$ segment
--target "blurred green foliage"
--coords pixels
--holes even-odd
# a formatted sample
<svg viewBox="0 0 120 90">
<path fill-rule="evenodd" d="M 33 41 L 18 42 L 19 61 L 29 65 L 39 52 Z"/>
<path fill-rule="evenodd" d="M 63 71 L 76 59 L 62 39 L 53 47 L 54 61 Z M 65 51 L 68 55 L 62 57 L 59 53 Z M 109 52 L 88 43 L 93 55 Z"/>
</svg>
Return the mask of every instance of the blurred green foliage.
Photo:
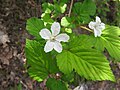
<svg viewBox="0 0 120 90">
<path fill-rule="evenodd" d="M 93 0 L 96 2 L 97 8 L 96 15 L 101 17 L 102 21 L 107 24 L 112 25 L 119 26 L 120 28 L 120 0 Z"/>
<path fill-rule="evenodd" d="M 92 0 L 93 1 L 94 1 L 96 5 L 96 14 L 94 14 L 94 10 L 95 8 L 93 9 L 94 8 L 89 8 L 89 6 L 90 4 L 84 7 L 86 7 L 86 10 L 83 11 L 87 12 L 85 11 L 87 10 L 91 12 L 93 15 L 90 16 L 93 17 L 97 16 L 101 17 L 102 21 L 107 24 L 118 26 L 120 27 L 120 0 Z M 41 0 L 41 3 L 45 3 L 41 6 L 43 7 L 43 11 L 48 12 L 46 13 L 51 13 L 52 10 L 53 11 L 59 11 L 52 17 L 56 17 L 61 19 L 61 17 L 57 17 L 59 14 L 60 16 L 60 14 L 65 12 L 65 14 L 67 14 L 70 7 L 70 1 L 72 0 Z M 77 5 L 77 8 L 75 9 L 79 10 L 81 6 L 82 7 L 83 7 L 82 2 L 84 5 L 84 1 L 87 1 L 85 0 L 74 0 L 74 4 L 73 8 L 75 8 Z M 82 12 L 81 18 L 82 16 L 81 22 L 86 23 L 90 21 L 90 20 L 89 16 L 83 13 Z M 81 11 L 78 13 L 74 10 L 72 11 L 77 13 L 75 14 L 79 14 Z M 63 5 L 63 2 L 67 4 L 65 5 Z M 80 15 L 77 19 L 79 20 Z M 88 2 L 91 1 L 91 0 L 88 0 Z M 95 7 L 94 5 L 93 5 L 92 3 L 93 7 Z M 40 0 L 35 0 L 38 1 Z M 64 11 L 67 10 L 66 12 Z M 56 2 L 56 6 L 55 4 Z M 58 4 L 59 2 L 59 6 Z M 92 12 L 93 10 L 93 14 Z M 52 12 L 53 13 L 55 12 Z"/>
</svg>

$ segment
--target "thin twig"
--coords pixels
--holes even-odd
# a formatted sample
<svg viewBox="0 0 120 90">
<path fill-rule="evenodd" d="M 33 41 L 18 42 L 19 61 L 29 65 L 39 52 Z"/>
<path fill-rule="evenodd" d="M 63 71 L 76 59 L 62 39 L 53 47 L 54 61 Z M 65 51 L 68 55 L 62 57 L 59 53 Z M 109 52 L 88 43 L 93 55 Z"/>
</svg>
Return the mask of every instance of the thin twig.
<svg viewBox="0 0 120 90">
<path fill-rule="evenodd" d="M 28 89 L 27 85 L 24 83 L 22 82 L 24 81 L 20 81 L 21 84 L 27 89 Z"/>
<path fill-rule="evenodd" d="M 69 18 L 70 16 L 73 4 L 73 0 L 71 0 L 71 3 L 68 15 Z"/>
<path fill-rule="evenodd" d="M 81 28 L 88 31 L 93 32 L 92 30 L 86 27 L 82 26 L 79 27 Z"/>
</svg>

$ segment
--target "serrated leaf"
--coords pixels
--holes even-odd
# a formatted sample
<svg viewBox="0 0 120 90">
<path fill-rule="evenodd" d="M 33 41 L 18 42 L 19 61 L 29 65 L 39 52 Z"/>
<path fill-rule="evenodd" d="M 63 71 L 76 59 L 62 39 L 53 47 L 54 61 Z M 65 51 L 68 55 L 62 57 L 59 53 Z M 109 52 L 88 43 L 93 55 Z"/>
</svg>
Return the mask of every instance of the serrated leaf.
<svg viewBox="0 0 120 90">
<path fill-rule="evenodd" d="M 60 70 L 65 74 L 69 74 L 73 71 L 73 67 L 71 61 L 70 62 L 71 58 L 71 57 L 67 55 L 70 55 L 70 53 L 66 51 L 65 53 L 64 50 L 61 54 L 57 55 L 56 59 L 57 57 L 57 64 Z M 63 56 L 64 54 L 64 58 Z"/>
<path fill-rule="evenodd" d="M 105 46 L 104 45 L 104 41 L 99 37 L 95 38 L 94 35 L 90 36 L 86 35 L 82 34 L 84 35 L 81 35 L 77 38 L 79 38 L 79 42 L 77 41 L 75 41 L 79 44 L 80 42 L 80 45 L 85 47 L 94 48 L 100 51 L 104 51 Z M 87 44 L 86 45 L 86 43 L 87 43 Z M 76 43 L 76 45 L 77 45 L 77 44 Z"/>
<path fill-rule="evenodd" d="M 90 48 L 93 47 L 93 43 L 96 43 L 93 40 L 91 41 L 90 39 L 92 38 L 89 38 L 89 36 L 84 34 L 81 34 L 82 35 L 76 36 L 76 35 L 72 35 L 72 38 L 70 39 L 69 48 L 72 48 L 74 46 L 74 47 L 81 46 L 86 48 Z M 89 41 L 88 41 L 89 40 Z"/>
<path fill-rule="evenodd" d="M 86 42 L 90 43 L 88 42 L 95 42 L 90 44 L 93 44 L 94 47 L 99 50 L 103 51 L 104 49 L 105 48 L 106 48 L 110 55 L 117 60 L 120 61 L 120 36 L 119 38 L 120 34 L 120 28 L 115 26 L 108 26 L 107 24 L 106 28 L 102 31 L 102 33 L 101 37 L 97 37 L 91 36 L 89 38 Z"/>
<path fill-rule="evenodd" d="M 94 80 L 108 80 L 115 81 L 114 75 L 113 74 L 110 68 L 108 60 L 107 60 L 103 54 L 99 51 L 94 49 L 83 47 L 84 46 L 79 44 L 83 44 L 78 42 L 80 42 L 79 38 L 72 38 L 74 39 L 70 41 L 69 48 L 68 50 L 65 50 L 61 53 L 57 55 L 57 64 L 59 68 L 63 73 L 68 74 L 72 72 L 74 68 L 76 72 L 81 76 L 87 79 Z M 88 39 L 84 39 L 83 41 L 86 40 Z M 81 39 L 82 41 L 82 38 Z"/>
<path fill-rule="evenodd" d="M 32 35 L 38 38 L 40 38 L 39 32 L 43 27 L 44 29 L 44 24 L 42 20 L 34 17 L 33 17 L 29 19 L 28 18 L 26 25 L 27 23 L 26 27 L 27 31 Z"/>
<path fill-rule="evenodd" d="M 47 87 L 51 90 L 67 90 L 67 88 L 63 82 L 59 80 L 57 80 L 53 78 L 49 78 L 46 83 Z"/>
<path fill-rule="evenodd" d="M 119 27 L 111 26 L 107 26 L 105 30 L 104 29 L 103 34 L 101 38 L 105 41 L 105 47 L 108 51 L 111 56 L 117 60 L 120 61 L 120 28 Z"/>
<path fill-rule="evenodd" d="M 49 74 L 54 72 L 58 72 L 56 71 L 58 70 L 56 64 L 50 55 L 51 54 L 46 54 L 44 51 L 42 46 L 41 45 L 41 44 L 36 41 L 26 39 L 28 40 L 26 40 L 26 44 L 25 53 L 26 53 L 27 63 L 30 67 L 28 70 L 29 75 L 35 79 L 35 80 L 40 81 L 44 80 L 48 75 Z"/>
</svg>

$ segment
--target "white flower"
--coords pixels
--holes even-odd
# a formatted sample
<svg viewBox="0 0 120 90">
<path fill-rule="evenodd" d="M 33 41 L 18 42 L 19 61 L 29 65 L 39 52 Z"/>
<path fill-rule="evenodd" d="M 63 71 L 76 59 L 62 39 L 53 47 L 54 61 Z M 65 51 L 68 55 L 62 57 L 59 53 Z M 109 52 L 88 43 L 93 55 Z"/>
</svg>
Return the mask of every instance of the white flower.
<svg viewBox="0 0 120 90">
<path fill-rule="evenodd" d="M 44 47 L 44 50 L 46 53 L 52 51 L 53 49 L 57 51 L 58 53 L 62 52 L 62 46 L 60 42 L 63 41 L 63 42 L 67 42 L 69 40 L 69 36 L 66 34 L 65 33 L 59 34 L 60 32 L 60 24 L 58 22 L 54 22 L 51 27 L 51 32 L 47 29 L 46 28 L 42 29 L 39 33 L 42 38 L 47 40 L 47 41 Z"/>
<path fill-rule="evenodd" d="M 101 36 L 103 28 L 104 30 L 105 28 L 105 24 L 101 22 L 100 18 L 97 16 L 96 17 L 96 21 L 95 22 L 91 21 L 89 24 L 89 28 L 93 29 L 94 31 L 94 35 L 95 37 L 100 36 Z"/>
</svg>

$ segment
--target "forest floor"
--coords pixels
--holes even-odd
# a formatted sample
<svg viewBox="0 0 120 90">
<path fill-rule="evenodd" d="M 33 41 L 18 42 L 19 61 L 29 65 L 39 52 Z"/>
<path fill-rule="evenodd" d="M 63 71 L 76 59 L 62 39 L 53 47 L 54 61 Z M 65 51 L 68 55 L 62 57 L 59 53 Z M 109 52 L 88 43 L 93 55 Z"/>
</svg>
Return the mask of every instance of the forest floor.
<svg viewBox="0 0 120 90">
<path fill-rule="evenodd" d="M 34 0 L 0 0 L 0 90 L 46 90 L 43 84 L 36 81 L 30 78 L 25 67 L 26 60 L 24 50 L 25 46 L 25 42 L 26 38 L 31 38 L 33 37 L 29 35 L 25 28 L 26 26 L 26 20 L 31 17 L 39 17 L 41 14 L 41 5 L 34 2 Z M 111 67 L 116 78 L 117 82 L 115 83 L 108 81 L 95 82 L 91 81 L 87 82 L 86 85 L 87 85 L 89 89 L 87 90 L 120 90 L 120 63 L 115 63 L 111 62 Z"/>
</svg>

